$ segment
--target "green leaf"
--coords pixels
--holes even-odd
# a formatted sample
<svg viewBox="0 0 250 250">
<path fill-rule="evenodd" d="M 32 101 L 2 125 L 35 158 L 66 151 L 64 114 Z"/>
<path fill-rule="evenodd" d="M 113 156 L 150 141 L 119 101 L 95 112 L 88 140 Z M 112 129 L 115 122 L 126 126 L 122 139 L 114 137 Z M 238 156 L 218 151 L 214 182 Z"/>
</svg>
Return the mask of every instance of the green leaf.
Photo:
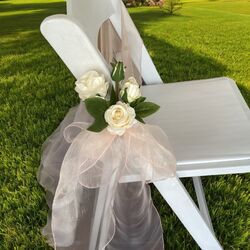
<svg viewBox="0 0 250 250">
<path fill-rule="evenodd" d="M 144 118 L 151 115 L 159 110 L 160 106 L 154 103 L 150 102 L 142 102 L 138 104 L 137 104 L 135 108 L 136 115 L 142 118 Z"/>
<path fill-rule="evenodd" d="M 123 102 L 128 103 L 127 94 L 127 89 L 125 89 L 124 92 L 123 96 L 121 98 Z"/>
<path fill-rule="evenodd" d="M 141 117 L 137 116 L 136 116 L 136 119 L 140 122 L 144 124 L 146 123 L 144 121 Z"/>
<path fill-rule="evenodd" d="M 100 132 L 108 126 L 108 125 L 105 120 L 106 119 L 102 119 L 98 120 L 95 120 L 95 121 L 87 130 L 94 132 Z"/>
<path fill-rule="evenodd" d="M 112 64 L 113 67 L 111 75 L 112 80 L 116 82 L 120 82 L 120 81 L 124 80 L 125 76 L 124 67 L 123 62 L 117 62 L 114 64 Z"/>
<path fill-rule="evenodd" d="M 145 101 L 146 99 L 146 97 L 139 97 L 139 98 L 132 102 L 130 104 L 131 107 L 134 107 L 138 104 Z"/>
<path fill-rule="evenodd" d="M 99 97 L 93 97 L 85 99 L 85 102 L 86 108 L 89 114 L 90 114 L 95 118 L 99 118 L 104 115 L 105 111 L 107 110 L 109 105 L 108 104 L 106 100 Z"/>
<path fill-rule="evenodd" d="M 107 101 L 101 98 L 97 97 L 92 97 L 94 98 L 87 98 L 85 101 L 86 108 L 88 112 L 95 120 L 93 124 L 88 128 L 89 131 L 98 132 L 102 131 L 103 129 L 107 127 L 108 124 L 106 122 L 104 116 L 105 112 L 108 108 L 109 106 Z"/>
<path fill-rule="evenodd" d="M 117 99 L 115 90 L 113 85 L 112 84 L 111 89 L 110 102 L 110 106 L 116 104 L 116 103 L 118 100 Z"/>
</svg>

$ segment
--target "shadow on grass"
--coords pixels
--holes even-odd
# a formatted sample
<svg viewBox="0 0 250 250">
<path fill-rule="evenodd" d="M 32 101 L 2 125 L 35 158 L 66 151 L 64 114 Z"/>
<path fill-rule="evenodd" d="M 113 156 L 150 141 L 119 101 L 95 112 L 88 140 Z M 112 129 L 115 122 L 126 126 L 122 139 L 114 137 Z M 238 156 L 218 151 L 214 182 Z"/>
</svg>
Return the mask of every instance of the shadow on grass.
<svg viewBox="0 0 250 250">
<path fill-rule="evenodd" d="M 228 71 L 229 72 L 226 66 L 220 63 L 213 58 L 198 54 L 192 51 L 192 49 L 185 49 L 174 46 L 162 39 L 144 34 L 142 34 L 143 39 L 146 46 L 149 51 L 158 71 L 165 83 L 193 80 L 207 79 L 217 77 L 228 76 Z M 237 82 L 237 85 L 249 107 L 250 107 L 250 93 L 248 88 L 243 84 L 241 82 Z"/>
<path fill-rule="evenodd" d="M 203 55 L 193 51 L 192 48 L 181 48 L 173 45 L 166 40 L 153 35 L 153 34 L 147 35 L 149 34 L 142 32 L 148 27 L 152 28 L 157 22 L 168 22 L 169 19 L 175 19 L 178 26 L 178 21 L 182 22 L 186 19 L 188 20 L 194 17 L 179 15 L 167 15 L 164 11 L 157 8 L 146 8 L 139 11 L 131 11 L 131 15 L 136 24 L 139 29 L 144 42 L 162 78 L 166 82 L 172 82 L 203 79 L 225 76 L 227 70 L 226 66 L 220 63 L 213 58 Z"/>
<path fill-rule="evenodd" d="M 248 88 L 240 82 L 237 82 L 237 85 L 246 102 L 247 103 L 249 108 L 250 108 L 250 93 L 249 88 Z"/>
<path fill-rule="evenodd" d="M 142 33 L 143 39 L 152 56 L 152 58 L 160 74 L 165 82 L 174 82 L 179 81 L 201 79 L 223 76 L 227 68 L 212 58 L 197 54 L 192 51 L 192 49 L 183 49 L 172 45 L 165 40 Z M 40 40 L 42 36 L 38 34 L 40 24 L 45 17 L 57 13 L 61 13 L 65 11 L 65 3 L 61 2 L 57 3 L 35 4 L 10 5 L 12 4 L 4 5 L 6 11 L 14 11 L 26 9 L 33 10 L 41 10 L 38 12 L 23 14 L 17 14 L 9 16 L 0 16 L 0 33 L 3 35 L 14 33 L 28 31 L 33 33 L 27 34 L 16 39 L 4 41 L 1 46 L 5 49 L 0 53 L 3 55 L 13 54 L 32 53 L 32 51 L 38 55 L 40 46 L 44 47 L 44 43 Z M 145 20 L 149 21 L 156 22 L 158 18 L 166 18 L 166 14 L 164 12 L 157 9 L 148 9 L 145 11 L 133 14 L 135 19 Z M 18 62 L 11 62 L 9 66 L 5 64 L 4 71 L 13 70 L 13 64 L 20 64 L 20 67 L 14 67 L 17 71 L 19 68 L 28 69 L 32 63 L 38 63 L 36 56 L 32 62 L 32 58 Z M 140 26 L 145 24 L 138 22 Z M 0 9 L 4 6 L 0 5 Z M 174 18 L 180 18 L 175 16 Z"/>
<path fill-rule="evenodd" d="M 1 13 L 6 12 L 25 11 L 30 10 L 42 9 L 51 11 L 55 11 L 61 7 L 64 6 L 66 9 L 66 3 L 59 1 L 60 2 L 56 2 L 50 3 L 49 2 L 43 3 L 35 3 L 20 4 L 4 3 L 0 4 L 0 11 Z M 0 0 L 0 1 L 4 2 L 6 0 Z"/>
<path fill-rule="evenodd" d="M 190 49 L 185 49 L 177 47 L 172 45 L 166 41 L 153 36 L 142 34 L 143 39 L 145 44 L 148 49 L 157 68 L 160 74 L 165 82 L 173 82 L 191 80 L 204 79 L 223 76 L 227 68 L 223 65 L 212 58 L 202 55 L 196 53 Z"/>
<path fill-rule="evenodd" d="M 6 3 L 0 4 L 0 13 L 6 13 L 0 17 L 0 35 L 6 35 L 26 31 L 38 30 L 43 19 L 50 15 L 57 14 L 62 14 L 66 12 L 66 4 L 63 2 L 56 2 L 54 3 L 48 3 L 40 4 L 42 3 L 32 4 L 12 4 Z M 30 11 L 26 13 L 21 11 Z M 8 12 L 12 12 L 9 14 L 8 16 Z"/>
</svg>

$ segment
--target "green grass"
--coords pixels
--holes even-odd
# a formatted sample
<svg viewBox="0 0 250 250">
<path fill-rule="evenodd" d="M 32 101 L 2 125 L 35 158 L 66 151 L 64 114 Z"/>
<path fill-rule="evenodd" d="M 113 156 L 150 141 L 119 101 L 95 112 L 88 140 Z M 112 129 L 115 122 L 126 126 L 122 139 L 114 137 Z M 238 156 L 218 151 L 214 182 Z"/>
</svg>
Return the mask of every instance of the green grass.
<svg viewBox="0 0 250 250">
<path fill-rule="evenodd" d="M 40 229 L 46 222 L 47 207 L 45 203 L 44 193 L 37 183 L 36 174 L 39 164 L 41 146 L 43 142 L 53 131 L 64 117 L 70 107 L 78 103 L 78 98 L 73 90 L 74 84 L 74 79 L 67 69 L 43 38 L 39 31 L 39 25 L 45 17 L 53 14 L 65 12 L 65 3 L 61 1 L 41 0 L 16 0 L 8 1 L 0 0 L 0 184 L 0 249 L 49 249 L 40 234 Z M 169 82 L 225 76 L 235 79 L 246 101 L 250 104 L 250 28 L 250 1 L 195 1 L 186 1 L 181 11 L 176 16 L 168 16 L 157 8 L 142 8 L 130 9 L 131 14 L 164 81 Z M 249 175 L 232 175 L 219 177 L 209 177 L 203 179 L 208 203 L 216 234 L 225 249 L 249 249 L 249 189 L 248 185 Z M 165 242 L 168 249 L 198 249 L 190 236 L 170 209 L 154 189 L 153 195 L 156 205 L 161 215 L 164 231 Z M 185 180 L 185 184 L 193 196 L 194 194 L 190 181 Z"/>
</svg>

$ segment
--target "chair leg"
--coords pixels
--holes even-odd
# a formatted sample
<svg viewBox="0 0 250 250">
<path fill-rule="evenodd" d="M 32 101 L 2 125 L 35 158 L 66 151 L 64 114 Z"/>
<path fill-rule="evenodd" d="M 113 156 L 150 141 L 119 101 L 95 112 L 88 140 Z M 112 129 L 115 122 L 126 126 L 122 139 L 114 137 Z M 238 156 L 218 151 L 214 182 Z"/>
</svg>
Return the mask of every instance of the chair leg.
<svg viewBox="0 0 250 250">
<path fill-rule="evenodd" d="M 177 176 L 173 178 L 153 183 L 175 213 L 189 232 L 202 250 L 219 250 L 223 249 L 222 247 L 216 238 L 213 232 L 208 225 L 202 216 L 199 210 L 185 188 Z"/>
<path fill-rule="evenodd" d="M 213 232 L 214 234 L 214 231 L 211 220 L 209 212 L 207 205 L 204 191 L 201 179 L 200 177 L 193 177 L 193 181 L 196 194 L 199 206 L 200 212 L 202 216 L 206 222 L 207 224 Z"/>
</svg>

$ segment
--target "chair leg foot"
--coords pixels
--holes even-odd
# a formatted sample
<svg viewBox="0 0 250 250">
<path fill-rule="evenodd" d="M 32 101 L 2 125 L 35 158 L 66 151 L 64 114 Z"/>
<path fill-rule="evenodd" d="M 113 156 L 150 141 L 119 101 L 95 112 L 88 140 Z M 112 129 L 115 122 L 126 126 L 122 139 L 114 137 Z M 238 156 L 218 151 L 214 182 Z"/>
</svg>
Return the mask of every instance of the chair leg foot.
<svg viewBox="0 0 250 250">
<path fill-rule="evenodd" d="M 202 250 L 219 250 L 223 249 L 214 234 L 214 233 L 208 225 L 202 216 L 201 213 L 194 202 L 181 182 L 178 177 L 173 177 L 175 178 L 170 178 L 166 180 L 155 182 L 154 184 L 161 194 L 186 228 L 192 236 Z"/>
</svg>

